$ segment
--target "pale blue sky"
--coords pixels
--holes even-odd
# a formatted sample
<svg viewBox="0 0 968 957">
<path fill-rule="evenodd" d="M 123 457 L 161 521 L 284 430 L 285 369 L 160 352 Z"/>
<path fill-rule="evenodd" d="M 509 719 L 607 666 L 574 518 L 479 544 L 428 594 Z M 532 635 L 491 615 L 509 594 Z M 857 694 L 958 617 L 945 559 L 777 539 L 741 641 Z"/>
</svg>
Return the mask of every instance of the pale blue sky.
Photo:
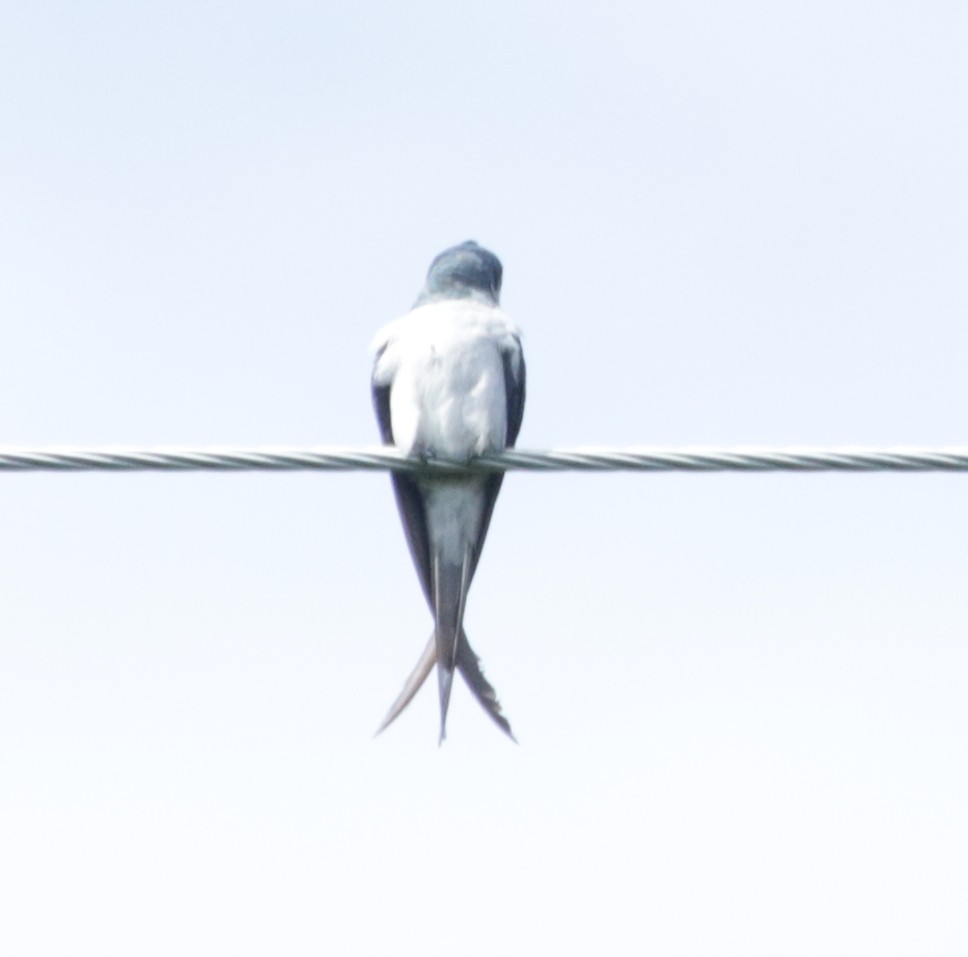
<svg viewBox="0 0 968 957">
<path fill-rule="evenodd" d="M 445 747 L 437 749 L 436 695 L 425 691 L 385 736 L 371 738 L 431 628 L 385 475 L 0 475 L 0 885 L 3 953 L 410 953 L 591 951 L 620 954 L 953 954 L 968 948 L 968 557 L 968 476 L 512 475 L 506 481 L 467 611 L 468 629 L 522 744 L 510 745 L 459 685 Z M 367 346 L 378 326 L 409 308 L 435 253 L 473 237 L 504 260 L 504 305 L 524 330 L 530 383 L 521 447 L 640 444 L 968 444 L 968 125 L 968 8 L 962 2 L 606 2 L 580 9 L 549 3 L 189 2 L 164 4 L 4 2 L 0 19 L 0 444 L 373 444 Z"/>
</svg>

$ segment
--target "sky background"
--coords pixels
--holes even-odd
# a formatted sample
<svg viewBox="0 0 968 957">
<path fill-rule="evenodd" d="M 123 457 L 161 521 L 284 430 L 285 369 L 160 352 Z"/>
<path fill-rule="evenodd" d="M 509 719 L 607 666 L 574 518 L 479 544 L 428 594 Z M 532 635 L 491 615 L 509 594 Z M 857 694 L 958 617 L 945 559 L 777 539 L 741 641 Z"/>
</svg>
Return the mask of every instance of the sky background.
<svg viewBox="0 0 968 957">
<path fill-rule="evenodd" d="M 954 954 L 968 950 L 968 475 L 509 475 L 467 609 L 467 628 L 521 744 L 508 743 L 458 683 L 445 746 L 437 748 L 437 696 L 426 689 L 385 735 L 372 737 L 431 629 L 385 474 L 0 474 L 0 951 L 9 954 L 379 953 Z M 0 19 L 0 444 L 367 445 L 378 440 L 369 397 L 369 343 L 378 326 L 409 309 L 436 252 L 473 237 L 505 263 L 504 307 L 524 330 L 529 379 L 521 448 L 584 445 L 968 445 L 968 7 L 962 2 L 527 2 L 59 2 L 4 0 Z"/>
</svg>

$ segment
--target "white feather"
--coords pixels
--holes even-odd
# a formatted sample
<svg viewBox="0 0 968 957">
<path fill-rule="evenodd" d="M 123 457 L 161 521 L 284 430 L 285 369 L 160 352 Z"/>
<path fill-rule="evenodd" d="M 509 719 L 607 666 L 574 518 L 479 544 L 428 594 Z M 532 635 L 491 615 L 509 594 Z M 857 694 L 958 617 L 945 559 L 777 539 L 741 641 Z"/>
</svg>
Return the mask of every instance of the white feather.
<svg viewBox="0 0 968 957">
<path fill-rule="evenodd" d="M 511 352 L 517 362 L 519 330 L 501 310 L 471 298 L 428 304 L 385 326 L 374 340 L 374 349 L 384 349 L 376 364 L 373 377 L 375 386 L 390 385 L 390 410 L 395 444 L 407 452 L 460 459 L 505 447 L 507 434 L 507 405 L 502 354 Z"/>
</svg>

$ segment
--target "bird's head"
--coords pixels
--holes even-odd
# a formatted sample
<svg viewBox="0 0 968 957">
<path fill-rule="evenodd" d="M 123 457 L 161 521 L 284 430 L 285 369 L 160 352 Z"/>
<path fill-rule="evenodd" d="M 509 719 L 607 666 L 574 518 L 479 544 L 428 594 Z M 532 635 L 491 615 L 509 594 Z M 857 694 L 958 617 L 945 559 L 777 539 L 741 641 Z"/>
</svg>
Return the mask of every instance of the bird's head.
<svg viewBox="0 0 968 957">
<path fill-rule="evenodd" d="M 466 241 L 439 254 L 431 264 L 424 287 L 417 301 L 417 305 L 437 300 L 482 297 L 496 305 L 499 300 L 502 278 L 502 265 L 496 256 L 473 241 Z"/>
</svg>

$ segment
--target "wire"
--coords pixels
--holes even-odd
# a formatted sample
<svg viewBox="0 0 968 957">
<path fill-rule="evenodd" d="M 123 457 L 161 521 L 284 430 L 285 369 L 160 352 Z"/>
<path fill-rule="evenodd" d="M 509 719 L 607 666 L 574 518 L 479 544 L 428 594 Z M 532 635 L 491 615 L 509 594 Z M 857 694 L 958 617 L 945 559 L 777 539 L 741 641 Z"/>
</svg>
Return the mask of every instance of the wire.
<svg viewBox="0 0 968 957">
<path fill-rule="evenodd" d="M 664 448 L 639 446 L 615 449 L 589 447 L 540 451 L 511 450 L 482 456 L 465 463 L 410 457 L 392 446 L 367 447 L 251 448 L 189 448 L 163 447 L 142 449 L 122 447 L 0 447 L 0 471 L 402 471 L 452 475 L 519 470 L 540 471 L 792 471 L 800 472 L 843 471 L 968 471 L 968 447 L 922 448 L 808 448 L 708 447 Z"/>
</svg>

